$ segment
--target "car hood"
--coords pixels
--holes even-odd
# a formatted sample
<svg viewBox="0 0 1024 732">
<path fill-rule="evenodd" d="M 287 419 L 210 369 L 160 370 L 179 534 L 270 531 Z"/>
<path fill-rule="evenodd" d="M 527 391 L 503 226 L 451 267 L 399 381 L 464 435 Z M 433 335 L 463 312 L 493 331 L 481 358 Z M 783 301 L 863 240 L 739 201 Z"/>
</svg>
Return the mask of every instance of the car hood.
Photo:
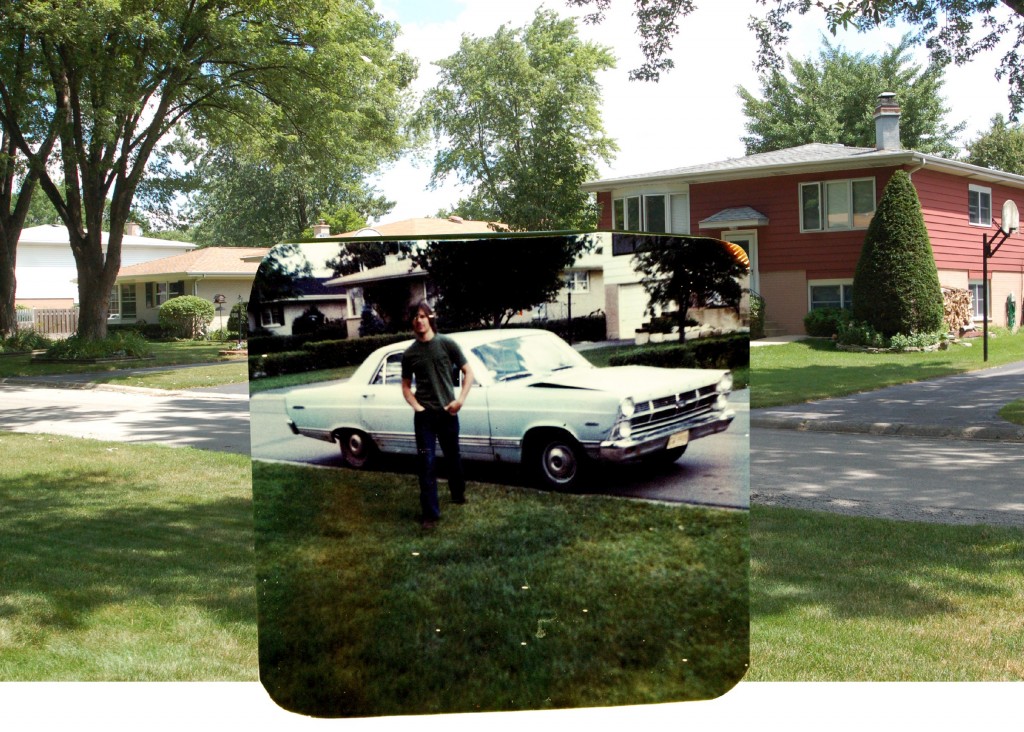
<svg viewBox="0 0 1024 732">
<path fill-rule="evenodd" d="M 553 373 L 528 385 L 532 387 L 547 387 L 601 391 L 611 393 L 623 398 L 627 396 L 637 400 L 652 399 L 717 383 L 726 371 L 718 369 L 676 369 L 645 366 L 619 366 L 592 369 L 580 368 Z"/>
</svg>

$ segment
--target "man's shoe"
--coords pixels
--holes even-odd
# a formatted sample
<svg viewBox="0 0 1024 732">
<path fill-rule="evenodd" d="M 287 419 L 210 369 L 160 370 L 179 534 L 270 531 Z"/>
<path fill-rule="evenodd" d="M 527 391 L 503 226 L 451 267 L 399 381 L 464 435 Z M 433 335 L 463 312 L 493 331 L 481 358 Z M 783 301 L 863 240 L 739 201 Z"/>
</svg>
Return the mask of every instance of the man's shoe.
<svg viewBox="0 0 1024 732">
<path fill-rule="evenodd" d="M 437 519 L 423 519 L 421 522 L 421 528 L 425 530 L 434 530 L 437 526 Z"/>
<path fill-rule="evenodd" d="M 461 505 L 466 504 L 467 502 L 465 495 L 460 495 L 458 496 L 452 496 L 451 503 Z"/>
</svg>

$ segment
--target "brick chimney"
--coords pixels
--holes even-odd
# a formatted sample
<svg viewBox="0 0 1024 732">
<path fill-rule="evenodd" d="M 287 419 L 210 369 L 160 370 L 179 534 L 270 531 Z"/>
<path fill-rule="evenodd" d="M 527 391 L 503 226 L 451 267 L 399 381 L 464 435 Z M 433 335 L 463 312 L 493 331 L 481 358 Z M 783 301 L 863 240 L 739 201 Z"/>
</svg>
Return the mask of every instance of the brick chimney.
<svg viewBox="0 0 1024 732">
<path fill-rule="evenodd" d="M 319 222 L 312 227 L 314 238 L 325 238 L 330 236 L 330 225 L 326 223 L 324 219 L 320 219 Z"/>
<path fill-rule="evenodd" d="M 124 226 L 124 235 L 131 236 L 142 236 L 142 227 L 138 223 L 132 222 L 126 222 Z"/>
<path fill-rule="evenodd" d="M 899 121 L 901 110 L 896 100 L 896 95 L 891 92 L 884 92 L 878 95 L 874 116 L 876 135 L 876 150 L 898 150 L 902 149 L 900 138 Z"/>
</svg>

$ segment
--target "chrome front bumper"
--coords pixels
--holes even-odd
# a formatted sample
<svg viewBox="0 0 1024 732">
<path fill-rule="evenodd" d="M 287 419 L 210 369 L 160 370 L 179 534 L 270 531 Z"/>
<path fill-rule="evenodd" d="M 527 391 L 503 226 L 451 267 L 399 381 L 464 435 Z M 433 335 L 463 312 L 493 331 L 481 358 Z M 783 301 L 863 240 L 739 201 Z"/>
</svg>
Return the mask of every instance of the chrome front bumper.
<svg viewBox="0 0 1024 732">
<path fill-rule="evenodd" d="M 641 439 L 622 439 L 601 442 L 595 456 L 599 460 L 613 462 L 628 462 L 667 449 L 670 438 L 683 432 L 688 432 L 688 442 L 726 430 L 735 417 L 735 411 L 730 409 L 691 423 L 686 423 L 668 426 L 664 429 L 654 433 L 644 435 Z"/>
</svg>

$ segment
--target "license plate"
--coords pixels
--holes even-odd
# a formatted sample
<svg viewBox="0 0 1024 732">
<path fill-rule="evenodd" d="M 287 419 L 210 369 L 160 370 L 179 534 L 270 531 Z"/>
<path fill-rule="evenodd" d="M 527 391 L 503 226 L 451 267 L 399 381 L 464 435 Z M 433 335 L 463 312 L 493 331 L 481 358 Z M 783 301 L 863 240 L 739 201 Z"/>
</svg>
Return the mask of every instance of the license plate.
<svg viewBox="0 0 1024 732">
<path fill-rule="evenodd" d="M 689 431 L 687 430 L 671 435 L 667 444 L 667 449 L 671 449 L 687 445 L 689 438 Z"/>
</svg>

